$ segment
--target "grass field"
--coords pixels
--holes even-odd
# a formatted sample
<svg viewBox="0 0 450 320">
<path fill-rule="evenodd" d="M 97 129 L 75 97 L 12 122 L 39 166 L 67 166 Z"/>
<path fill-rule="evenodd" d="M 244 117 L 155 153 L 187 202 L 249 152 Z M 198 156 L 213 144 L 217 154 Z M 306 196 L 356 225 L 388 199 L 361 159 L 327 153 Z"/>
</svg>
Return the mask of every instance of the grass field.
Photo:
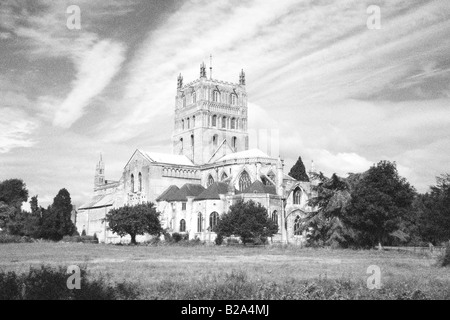
<svg viewBox="0 0 450 320">
<path fill-rule="evenodd" d="M 357 286 L 365 287 L 368 276 L 367 268 L 372 265 L 380 266 L 382 286 L 393 285 L 407 286 L 409 291 L 419 290 L 428 291 L 440 288 L 439 297 L 450 298 L 450 269 L 436 266 L 436 257 L 397 252 L 318 249 L 267 247 L 228 247 L 206 246 L 187 247 L 179 246 L 123 246 L 75 243 L 21 243 L 0 245 L 0 269 L 4 271 L 27 272 L 30 266 L 46 264 L 58 266 L 85 265 L 92 274 L 109 274 L 114 281 L 126 281 L 136 283 L 146 291 L 146 297 L 154 297 L 158 290 L 166 290 L 166 298 L 176 298 L 176 291 L 188 290 L 189 286 L 196 285 L 204 286 L 226 275 L 238 275 L 245 278 L 237 281 L 262 284 L 267 283 L 283 285 L 319 279 L 338 280 L 347 279 Z M 162 285 L 173 289 L 162 288 Z"/>
</svg>

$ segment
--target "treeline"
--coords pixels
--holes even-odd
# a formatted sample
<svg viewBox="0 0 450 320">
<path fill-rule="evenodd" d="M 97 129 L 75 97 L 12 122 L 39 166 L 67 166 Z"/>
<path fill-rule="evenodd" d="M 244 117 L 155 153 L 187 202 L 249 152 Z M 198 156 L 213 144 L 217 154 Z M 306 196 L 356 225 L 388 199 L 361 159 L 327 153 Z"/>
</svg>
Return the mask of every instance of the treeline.
<svg viewBox="0 0 450 320">
<path fill-rule="evenodd" d="M 6 232 L 11 235 L 22 236 L 39 239 L 39 238 L 57 241 L 61 240 L 66 234 L 70 236 L 76 234 L 76 228 L 71 219 L 72 209 L 71 198 L 69 193 L 65 188 L 61 189 L 55 197 L 52 204 L 45 208 L 38 205 L 38 196 L 31 197 L 30 202 L 31 213 L 22 209 L 22 203 L 28 201 L 28 191 L 24 182 L 19 179 L 10 179 L 0 182 L 0 228 L 2 232 Z"/>
<path fill-rule="evenodd" d="M 387 245 L 409 245 L 413 246 L 440 245 L 450 240 L 450 175 L 446 174 L 437 178 L 437 182 L 426 194 L 420 194 L 402 177 L 398 173 L 395 162 L 381 161 L 366 172 L 359 174 L 350 174 L 348 178 L 342 178 L 334 174 L 329 178 L 320 173 L 314 176 L 314 180 L 319 182 L 313 186 L 313 196 L 310 201 L 310 205 L 314 207 L 313 212 L 309 213 L 301 227 L 302 231 L 306 231 L 308 244 L 314 246 L 355 247 L 369 247 Z"/>
</svg>

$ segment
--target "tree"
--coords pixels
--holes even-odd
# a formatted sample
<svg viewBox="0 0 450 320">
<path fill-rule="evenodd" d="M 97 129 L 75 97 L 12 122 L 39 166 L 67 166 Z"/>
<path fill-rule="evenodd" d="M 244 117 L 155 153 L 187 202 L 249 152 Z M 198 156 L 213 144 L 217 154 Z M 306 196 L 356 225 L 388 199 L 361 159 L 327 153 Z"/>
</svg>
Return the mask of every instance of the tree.
<svg viewBox="0 0 450 320">
<path fill-rule="evenodd" d="M 334 173 L 330 179 L 321 174 L 315 174 L 316 178 L 319 182 L 313 189 L 315 196 L 309 200 L 309 204 L 314 210 L 307 215 L 301 228 L 301 231 L 307 230 L 307 242 L 311 245 L 318 245 L 347 247 L 351 241 L 353 233 L 342 221 L 342 217 L 345 213 L 345 209 L 350 199 L 350 184 L 335 174 Z"/>
<path fill-rule="evenodd" d="M 105 220 L 108 224 L 108 228 L 120 236 L 130 235 L 132 244 L 136 244 L 136 236 L 146 233 L 153 235 L 159 236 L 163 230 L 160 223 L 160 214 L 156 209 L 154 204 L 150 202 L 147 203 L 131 206 L 126 205 L 122 207 L 110 210 L 106 216 Z"/>
<path fill-rule="evenodd" d="M 372 166 L 361 180 L 357 184 L 351 194 L 351 200 L 343 217 L 345 223 L 358 232 L 358 240 L 360 244 L 372 246 L 378 243 L 380 247 L 385 240 L 394 232 L 399 230 L 402 220 L 411 209 L 415 194 L 415 190 L 404 178 L 400 177 L 397 171 L 396 164 L 388 161 L 381 161 L 376 165 Z"/>
<path fill-rule="evenodd" d="M 72 206 L 69 192 L 63 187 L 58 193 L 54 199 L 53 204 L 46 209 L 39 209 L 42 215 L 41 236 L 44 238 L 57 241 L 62 239 L 66 235 L 73 235 L 76 229 L 71 219 Z"/>
<path fill-rule="evenodd" d="M 265 238 L 273 236 L 278 230 L 277 224 L 269 218 L 266 208 L 259 203 L 257 204 L 252 200 L 245 202 L 242 199 L 230 206 L 229 211 L 220 217 L 215 230 L 219 236 L 227 236 L 227 237 L 232 235 L 239 236 L 244 244 L 248 243 L 252 240 L 264 240 Z"/>
<path fill-rule="evenodd" d="M 21 214 L 22 203 L 27 201 L 28 197 L 28 191 L 25 184 L 22 180 L 18 179 L 11 179 L 0 182 L 0 228 L 4 228 L 7 224 L 14 220 L 15 216 Z"/>
<path fill-rule="evenodd" d="M 421 237 L 426 241 L 436 245 L 442 242 L 450 240 L 450 174 L 444 174 L 436 178 L 436 185 L 431 187 L 429 192 L 423 195 L 420 195 L 418 200 L 419 204 L 419 208 L 416 222 L 416 226 Z"/>
<path fill-rule="evenodd" d="M 291 169 L 289 173 L 290 176 L 299 181 L 302 181 L 309 182 L 309 178 L 306 172 L 306 170 L 302 160 L 300 156 L 299 157 L 297 161 Z"/>
</svg>

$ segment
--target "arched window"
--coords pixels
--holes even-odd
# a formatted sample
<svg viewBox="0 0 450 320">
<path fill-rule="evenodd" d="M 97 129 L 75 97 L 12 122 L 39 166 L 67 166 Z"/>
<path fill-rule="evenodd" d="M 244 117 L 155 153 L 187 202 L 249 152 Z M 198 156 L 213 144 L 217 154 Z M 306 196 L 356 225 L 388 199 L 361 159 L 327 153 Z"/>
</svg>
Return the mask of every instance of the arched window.
<svg viewBox="0 0 450 320">
<path fill-rule="evenodd" d="M 196 117 L 194 115 L 192 118 L 192 127 L 195 128 Z"/>
<path fill-rule="evenodd" d="M 184 149 L 183 142 L 183 138 L 180 138 L 180 154 L 184 153 L 183 152 L 183 147 Z"/>
<path fill-rule="evenodd" d="M 135 175 L 131 174 L 131 189 L 130 187 L 132 193 L 133 191 L 134 193 L 134 176 Z"/>
<path fill-rule="evenodd" d="M 236 129 L 236 120 L 237 119 L 233 118 L 231 120 L 231 129 Z"/>
<path fill-rule="evenodd" d="M 182 219 L 180 220 L 180 224 L 179 231 L 181 232 L 185 232 L 186 230 L 186 223 L 184 219 Z"/>
<path fill-rule="evenodd" d="M 194 148 L 194 135 L 191 135 L 191 147 Z"/>
<path fill-rule="evenodd" d="M 182 126 L 182 130 L 184 130 L 185 129 L 184 120 L 181 121 Z"/>
<path fill-rule="evenodd" d="M 139 171 L 138 178 L 138 191 L 141 192 L 142 192 L 142 175 Z"/>
<path fill-rule="evenodd" d="M 196 103 L 196 94 L 195 90 L 192 94 L 192 102 L 193 104 Z"/>
<path fill-rule="evenodd" d="M 190 129 L 190 118 L 187 118 L 186 122 L 187 120 L 187 129 Z"/>
<path fill-rule="evenodd" d="M 213 101 L 216 102 L 220 102 L 220 95 L 219 91 L 215 90 L 213 93 Z"/>
<path fill-rule="evenodd" d="M 301 232 L 301 220 L 299 216 L 298 215 L 295 219 L 294 224 L 294 235 L 299 235 L 303 234 Z"/>
<path fill-rule="evenodd" d="M 212 139 L 213 145 L 215 147 L 217 147 L 218 141 L 218 136 L 216 133 L 213 137 L 213 141 Z"/>
<path fill-rule="evenodd" d="M 202 214 L 200 213 L 198 213 L 197 224 L 197 232 L 202 232 Z"/>
<path fill-rule="evenodd" d="M 208 176 L 207 187 L 208 187 L 212 185 L 213 183 L 214 185 L 214 180 L 212 176 L 210 175 Z"/>
<path fill-rule="evenodd" d="M 271 220 L 277 224 L 278 226 L 278 214 L 276 210 L 274 211 L 273 211 L 271 216 Z"/>
<path fill-rule="evenodd" d="M 232 105 L 236 105 L 237 103 L 237 98 L 236 94 L 232 93 L 231 96 L 231 103 Z"/>
<path fill-rule="evenodd" d="M 251 184 L 251 180 L 249 174 L 244 170 L 241 175 L 239 181 L 239 190 L 242 191 L 243 191 L 248 188 Z"/>
<path fill-rule="evenodd" d="M 228 177 L 226 173 L 224 171 L 221 176 L 221 181 L 223 181 L 227 179 Z"/>
<path fill-rule="evenodd" d="M 293 203 L 296 204 L 300 204 L 301 202 L 301 189 L 297 187 L 294 191 L 293 196 Z"/>
<path fill-rule="evenodd" d="M 216 212 L 212 212 L 210 215 L 210 231 L 214 231 L 217 224 L 219 218 L 219 214 Z"/>
<path fill-rule="evenodd" d="M 237 148 L 237 137 L 232 137 L 232 148 L 235 149 Z"/>
<path fill-rule="evenodd" d="M 223 117 L 222 120 L 222 128 L 226 128 L 226 117 Z"/>
<path fill-rule="evenodd" d="M 213 115 L 212 120 L 212 126 L 215 127 L 217 126 L 217 116 L 215 115 Z"/>
</svg>

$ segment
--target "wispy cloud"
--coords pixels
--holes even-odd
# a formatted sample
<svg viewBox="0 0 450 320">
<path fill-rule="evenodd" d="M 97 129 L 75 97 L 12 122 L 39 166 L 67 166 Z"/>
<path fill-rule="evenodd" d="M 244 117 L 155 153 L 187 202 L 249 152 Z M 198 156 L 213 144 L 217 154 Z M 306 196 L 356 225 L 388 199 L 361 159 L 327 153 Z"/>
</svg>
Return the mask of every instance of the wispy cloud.
<svg viewBox="0 0 450 320">
<path fill-rule="evenodd" d="M 23 112 L 19 110 L 10 108 L 1 108 L 0 125 L 0 153 L 6 153 L 16 148 L 32 147 L 36 142 L 32 135 L 37 128 L 38 127 L 36 123 L 28 119 L 28 116 Z"/>
</svg>

